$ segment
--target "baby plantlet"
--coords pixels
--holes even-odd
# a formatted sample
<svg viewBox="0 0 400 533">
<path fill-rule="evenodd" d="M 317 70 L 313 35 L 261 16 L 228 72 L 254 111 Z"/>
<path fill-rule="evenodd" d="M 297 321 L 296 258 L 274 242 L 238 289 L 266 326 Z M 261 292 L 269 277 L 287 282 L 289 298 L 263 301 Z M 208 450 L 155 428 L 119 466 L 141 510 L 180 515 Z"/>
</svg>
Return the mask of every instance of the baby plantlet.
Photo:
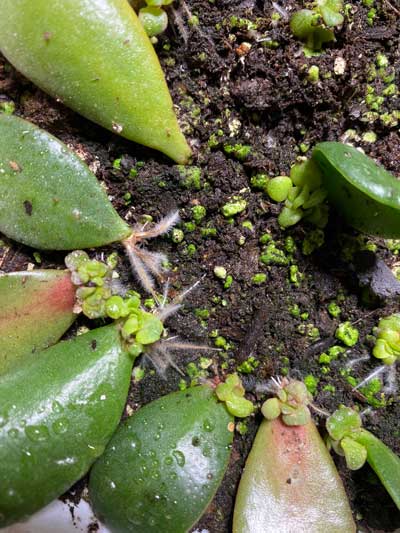
<svg viewBox="0 0 400 533">
<path fill-rule="evenodd" d="M 149 37 L 152 38 L 164 32 L 168 25 L 168 17 L 166 12 L 162 8 L 153 6 L 147 6 L 139 9 L 139 19 Z"/>
<path fill-rule="evenodd" d="M 306 55 L 312 55 L 321 50 L 324 44 L 335 40 L 334 32 L 334 28 L 343 24 L 344 18 L 341 12 L 343 5 L 342 0 L 316 0 L 312 9 L 303 9 L 293 14 L 290 21 L 290 27 L 293 35 L 304 42 L 306 47 L 305 52 Z"/>
<path fill-rule="evenodd" d="M 86 473 L 95 459 L 102 454 L 107 443 L 118 424 L 127 396 L 133 359 L 123 351 L 118 329 L 114 324 L 90 332 L 42 351 L 14 371 L 2 376 L 0 383 L 0 499 L 0 528 L 11 524 L 28 516 L 62 494 Z"/>
<path fill-rule="evenodd" d="M 115 434 L 105 452 L 92 470 L 89 486 L 90 497 L 96 514 L 113 532 L 183 533 L 189 530 L 208 506 L 220 483 L 228 464 L 233 434 L 233 416 L 229 414 L 224 404 L 219 402 L 211 387 L 203 385 L 172 393 L 146 405 L 123 423 Z"/>
<path fill-rule="evenodd" d="M 29 272 L 17 272 L 0 276 L 0 375 L 8 371 L 26 357 L 33 357 L 39 351 L 57 342 L 72 323 L 75 317 L 73 310 L 75 299 L 75 288 L 71 282 L 69 274 L 64 271 L 48 270 L 38 270 Z"/>
<path fill-rule="evenodd" d="M 327 194 L 321 185 L 321 173 L 319 169 L 313 161 L 302 158 L 291 167 L 290 177 L 284 176 L 279 176 L 268 181 L 267 188 L 267 192 L 273 201 L 285 201 L 284 206 L 278 218 L 279 225 L 284 228 L 291 226 L 304 219 L 321 228 L 326 225 L 328 217 L 328 206 L 324 203 Z"/>
<path fill-rule="evenodd" d="M 12 115 L 0 114 L 0 133 L 2 141 L 0 147 L 0 231 L 19 242 L 39 249 L 70 250 L 102 246 L 113 242 L 122 241 L 138 278 L 148 292 L 154 292 L 153 276 L 160 276 L 165 256 L 148 251 L 138 246 L 145 240 L 156 237 L 169 231 L 179 218 L 176 211 L 152 227 L 140 226 L 132 229 L 120 218 L 94 176 L 85 164 L 59 140 L 25 120 Z"/>
<path fill-rule="evenodd" d="M 343 217 L 347 223 L 362 232 L 387 238 L 400 238 L 400 182 L 394 176 L 378 165 L 370 158 L 355 148 L 338 142 L 325 142 L 316 145 L 312 155 L 312 158 L 321 170 L 323 187 L 327 192 L 329 201 Z"/>
<path fill-rule="evenodd" d="M 368 462 L 377 475 L 399 509 L 400 509 L 400 458 L 395 454 L 381 441 L 370 432 L 362 428 L 362 424 L 360 416 L 357 412 L 350 408 L 341 405 L 328 419 L 326 425 L 329 435 L 329 443 L 337 453 L 345 456 L 347 465 L 351 470 L 356 470 L 362 467 L 366 461 Z"/>
<path fill-rule="evenodd" d="M 373 330 L 376 340 L 373 350 L 373 355 L 380 360 L 386 365 L 393 365 L 400 357 L 400 313 L 396 313 L 387 317 L 380 319 L 378 327 Z"/>
<path fill-rule="evenodd" d="M 231 374 L 226 378 L 225 382 L 218 384 L 215 391 L 217 397 L 220 401 L 225 402 L 226 407 L 230 414 L 237 417 L 242 418 L 249 416 L 254 411 L 254 407 L 253 403 L 245 398 L 245 390 L 237 374 Z"/>
<path fill-rule="evenodd" d="M 159 150 L 179 163 L 186 163 L 191 155 L 191 151 L 179 127 L 173 108 L 173 104 L 159 62 L 152 45 L 134 11 L 126 0 L 104 0 L 93 4 L 84 0 L 57 0 L 50 2 L 46 0 L 3 0 L 2 5 L 2 14 L 0 22 L 0 50 L 17 69 L 48 93 L 87 118 L 128 139 Z"/>
<path fill-rule="evenodd" d="M 267 400 L 262 407 L 264 418 L 258 431 L 241 479 L 236 499 L 233 523 L 233 533 L 247 533 L 252 532 L 275 533 L 279 531 L 311 531 L 315 533 L 331 531 L 349 533 L 357 531 L 343 486 L 330 455 L 311 418 L 309 408 L 311 396 L 302 382 L 285 380 L 276 384 L 276 397 Z"/>
</svg>

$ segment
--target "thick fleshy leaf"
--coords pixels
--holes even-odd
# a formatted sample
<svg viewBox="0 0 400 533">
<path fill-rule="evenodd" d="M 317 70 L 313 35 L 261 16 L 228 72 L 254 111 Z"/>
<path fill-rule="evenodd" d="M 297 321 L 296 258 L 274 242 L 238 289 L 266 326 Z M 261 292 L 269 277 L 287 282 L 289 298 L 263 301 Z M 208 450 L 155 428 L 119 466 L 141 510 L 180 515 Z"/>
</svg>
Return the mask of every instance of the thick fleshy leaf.
<svg viewBox="0 0 400 533">
<path fill-rule="evenodd" d="M 400 182 L 382 167 L 377 165 L 372 159 L 351 146 L 337 142 L 324 142 L 316 145 L 312 156 L 322 170 L 323 176 L 323 186 L 328 190 L 328 198 L 348 224 L 365 233 L 388 238 L 400 238 Z"/>
<path fill-rule="evenodd" d="M 118 215 L 94 176 L 83 162 L 62 143 L 54 137 L 30 123 L 13 115 L 0 114 L 0 231 L 19 242 L 41 249 L 66 250 L 100 246 L 129 237 L 131 232 L 128 226 Z"/>
<path fill-rule="evenodd" d="M 14 371 L 2 376 L 0 383 L 0 527 L 6 526 L 31 514 L 59 496 L 86 473 L 94 460 L 102 454 L 108 441 L 118 424 L 127 396 L 132 364 L 131 358 L 122 350 L 119 333 L 115 325 L 94 330 L 69 341 L 62 342 L 41 352 Z"/>
<path fill-rule="evenodd" d="M 400 509 L 400 458 L 378 438 L 366 430 L 362 429 L 353 433 L 352 438 L 365 447 L 367 451 L 367 461 L 375 472 L 399 509 Z"/>
<path fill-rule="evenodd" d="M 72 312 L 75 301 L 75 288 L 71 282 L 69 272 L 54 270 L 36 270 L 32 271 L 11 273 L 0 276 L 0 375 L 19 363 L 27 357 L 32 357 L 37 352 L 57 342 L 72 323 L 76 315 Z"/>
<path fill-rule="evenodd" d="M 331 531 L 337 533 L 351 533 L 356 531 L 349 504 L 342 484 L 332 459 L 313 422 L 300 426 L 286 426 L 279 417 L 271 421 L 264 420 L 259 429 L 241 479 L 235 505 L 233 528 L 233 533 L 247 533 L 251 532 L 276 533 L 280 531 L 324 533 Z"/>
<path fill-rule="evenodd" d="M 212 390 L 206 386 L 200 386 L 167 395 L 141 408 L 117 430 L 104 453 L 92 470 L 89 486 L 90 496 L 95 512 L 114 533 L 184 533 L 195 523 L 208 505 L 220 484 L 228 463 L 233 434 L 229 427 L 233 420 L 222 403 L 218 402 Z"/>
<path fill-rule="evenodd" d="M 155 51 L 135 13 L 126 0 L 1 0 L 0 49 L 10 62 L 21 72 L 48 93 L 91 120 L 129 139 L 162 151 L 179 163 L 186 163 L 191 152 L 179 128 L 168 89 Z"/>
</svg>

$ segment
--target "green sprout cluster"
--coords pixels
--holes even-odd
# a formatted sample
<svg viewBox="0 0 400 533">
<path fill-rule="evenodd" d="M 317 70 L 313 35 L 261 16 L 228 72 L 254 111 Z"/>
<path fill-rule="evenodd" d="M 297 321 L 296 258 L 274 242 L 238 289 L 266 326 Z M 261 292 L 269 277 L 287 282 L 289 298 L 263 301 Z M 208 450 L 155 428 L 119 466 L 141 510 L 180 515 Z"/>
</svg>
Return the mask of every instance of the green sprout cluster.
<svg viewBox="0 0 400 533">
<path fill-rule="evenodd" d="M 171 4 L 174 0 L 146 0 L 147 5 L 139 10 L 139 19 L 149 37 L 155 42 L 157 42 L 156 36 L 164 32 L 168 25 L 168 15 L 162 7 Z"/>
<path fill-rule="evenodd" d="M 362 424 L 360 416 L 357 412 L 350 408 L 341 405 L 327 420 L 326 426 L 329 436 L 328 445 L 332 447 L 338 454 L 344 456 L 349 469 L 353 470 L 357 470 L 363 466 L 367 459 L 367 450 L 362 444 L 356 441 L 354 437 L 361 430 Z"/>
<path fill-rule="evenodd" d="M 328 207 L 325 202 L 327 193 L 322 186 L 321 172 L 314 161 L 312 159 L 300 158 L 300 160 L 291 167 L 290 176 L 280 176 L 273 178 L 268 182 L 266 190 L 271 199 L 277 202 L 285 202 L 282 210 L 278 218 L 278 222 L 283 229 L 296 224 L 303 218 L 319 228 L 324 228 L 328 220 Z"/>
<path fill-rule="evenodd" d="M 76 292 L 77 302 L 76 310 L 83 313 L 88 317 L 92 319 L 100 318 L 106 316 L 106 302 L 112 295 L 112 282 L 117 264 L 117 255 L 113 254 L 108 257 L 106 262 L 90 259 L 87 253 L 80 250 L 69 253 L 64 262 L 71 273 L 71 282 L 78 287 Z"/>
<path fill-rule="evenodd" d="M 342 0 L 316 0 L 312 5 L 312 9 L 303 9 L 293 14 L 290 21 L 290 27 L 293 35 L 305 43 L 305 51 L 306 55 L 311 55 L 321 50 L 324 44 L 335 40 L 334 28 L 343 24 L 344 18 L 341 12 L 343 8 L 343 4 Z"/>
<path fill-rule="evenodd" d="M 126 349 L 132 356 L 136 357 L 142 353 L 147 345 L 153 344 L 161 338 L 164 328 L 162 321 L 154 314 L 144 310 L 141 306 L 140 295 L 134 291 L 128 291 L 125 296 L 114 294 L 114 286 L 113 281 L 116 276 L 115 269 L 117 265 L 117 255 L 113 254 L 107 258 L 106 262 L 90 259 L 87 253 L 83 251 L 75 251 L 66 256 L 65 263 L 71 274 L 71 281 L 78 287 L 76 292 L 77 302 L 76 311 L 82 311 L 83 314 L 92 319 L 99 318 L 109 318 L 118 321 L 121 336 L 124 341 Z"/>
<path fill-rule="evenodd" d="M 373 351 L 373 355 L 387 365 L 393 365 L 400 357 L 400 314 L 398 313 L 381 319 L 373 332 L 376 337 L 376 342 Z"/>
<path fill-rule="evenodd" d="M 215 390 L 215 392 L 219 400 L 225 403 L 227 409 L 234 417 L 244 418 L 250 415 L 254 411 L 254 407 L 253 403 L 245 398 L 245 390 L 240 380 L 240 379 L 237 373 L 228 375 L 224 383 L 218 384 Z"/>
<path fill-rule="evenodd" d="M 263 416 L 268 420 L 273 420 L 281 416 L 284 423 L 289 426 L 297 426 L 307 424 L 311 419 L 311 415 L 308 406 L 312 400 L 312 396 L 304 383 L 296 380 L 291 381 L 284 379 L 277 391 L 276 397 L 268 399 L 261 408 Z"/>
</svg>

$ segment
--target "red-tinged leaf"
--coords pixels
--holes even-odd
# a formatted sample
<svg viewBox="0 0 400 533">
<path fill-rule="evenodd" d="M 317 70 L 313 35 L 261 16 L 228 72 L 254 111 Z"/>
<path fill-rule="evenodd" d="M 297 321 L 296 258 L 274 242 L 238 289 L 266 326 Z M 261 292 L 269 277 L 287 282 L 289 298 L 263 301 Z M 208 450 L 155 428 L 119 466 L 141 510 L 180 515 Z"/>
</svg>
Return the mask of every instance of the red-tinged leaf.
<svg viewBox="0 0 400 533">
<path fill-rule="evenodd" d="M 278 418 L 271 421 L 264 420 L 261 425 L 246 464 L 237 495 L 234 514 L 233 533 L 261 532 L 266 533 L 311 531 L 315 533 L 354 533 L 356 529 L 343 485 L 330 455 L 313 422 L 300 426 L 287 426 Z"/>
<path fill-rule="evenodd" d="M 70 326 L 76 315 L 72 312 L 75 300 L 75 287 L 71 282 L 69 273 L 65 271 L 49 270 L 38 270 L 29 272 L 18 272 L 0 276 L 0 374 L 4 373 L 19 363 L 21 359 L 47 347 L 56 342 Z"/>
</svg>

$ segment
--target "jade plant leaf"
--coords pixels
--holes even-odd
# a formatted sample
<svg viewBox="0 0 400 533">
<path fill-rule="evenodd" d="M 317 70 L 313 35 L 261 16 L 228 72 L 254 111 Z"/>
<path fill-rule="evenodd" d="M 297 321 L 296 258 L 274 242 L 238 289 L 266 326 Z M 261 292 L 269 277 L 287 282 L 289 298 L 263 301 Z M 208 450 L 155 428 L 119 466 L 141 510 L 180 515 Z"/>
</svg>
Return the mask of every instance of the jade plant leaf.
<svg viewBox="0 0 400 533">
<path fill-rule="evenodd" d="M 0 375 L 17 364 L 26 357 L 30 357 L 36 352 L 48 347 L 58 341 L 74 320 L 75 316 L 73 309 L 75 301 L 75 288 L 71 282 L 69 273 L 65 271 L 49 270 L 33 270 L 35 271 L 10 273 L 0 276 Z"/>
<path fill-rule="evenodd" d="M 126 0 L 34 0 L 2 0 L 0 26 L 0 50 L 16 68 L 45 91 L 82 115 L 110 130 L 138 143 L 160 150 L 179 163 L 186 163 L 191 152 L 180 129 L 174 112 L 173 105 L 156 53 L 137 16 Z"/>
<path fill-rule="evenodd" d="M 113 324 L 58 344 L 41 352 L 14 371 L 2 376 L 0 384 L 0 528 L 11 524 L 28 516 L 62 494 L 86 473 L 94 460 L 102 454 L 107 443 L 119 422 L 127 396 L 133 360 L 121 349 L 119 331 Z"/>
<path fill-rule="evenodd" d="M 313 422 L 298 426 L 288 426 L 279 418 L 272 420 L 264 420 L 258 431 L 241 479 L 235 505 L 233 527 L 233 533 L 246 533 L 258 531 L 265 533 L 275 533 L 282 530 L 283 523 L 285 531 L 312 531 L 316 533 L 331 531 L 338 533 L 350 533 L 356 531 L 349 504 L 341 481 L 328 451 Z"/>
<path fill-rule="evenodd" d="M 282 530 L 289 532 L 311 531 L 315 533 L 330 531 L 337 533 L 355 533 L 356 529 L 344 488 L 333 461 L 311 417 L 308 407 L 312 398 L 303 382 L 285 379 L 276 382 L 276 396 L 266 401 L 261 410 L 265 418 L 262 422 L 247 460 L 240 482 L 235 504 L 233 523 L 233 533 L 247 533 L 251 532 L 274 533 Z"/>
<path fill-rule="evenodd" d="M 233 434 L 229 427 L 233 419 L 208 386 L 200 386 L 172 393 L 148 404 L 123 423 L 112 438 L 105 452 L 92 469 L 89 487 L 90 496 L 95 512 L 114 533 L 144 532 L 149 533 L 184 533 L 195 523 L 212 499 L 221 481 L 228 464 Z"/>
<path fill-rule="evenodd" d="M 66 250 L 100 246 L 127 238 L 131 233 L 130 228 L 118 215 L 94 176 L 85 164 L 62 143 L 54 137 L 30 123 L 13 115 L 0 114 L 0 231 L 19 242 L 41 249 Z"/>
<path fill-rule="evenodd" d="M 387 238 L 400 238 L 400 182 L 382 167 L 377 165 L 373 160 L 353 147 L 337 142 L 324 142 L 316 145 L 312 156 L 322 170 L 323 176 L 323 184 L 328 192 L 328 198 L 330 202 L 350 225 L 362 232 Z"/>
</svg>

